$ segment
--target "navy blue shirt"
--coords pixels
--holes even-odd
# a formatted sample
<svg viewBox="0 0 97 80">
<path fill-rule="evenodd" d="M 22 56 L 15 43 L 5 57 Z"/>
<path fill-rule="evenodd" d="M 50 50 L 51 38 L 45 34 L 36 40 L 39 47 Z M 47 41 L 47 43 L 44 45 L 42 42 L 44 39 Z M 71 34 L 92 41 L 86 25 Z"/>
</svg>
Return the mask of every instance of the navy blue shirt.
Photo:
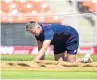
<svg viewBox="0 0 97 80">
<path fill-rule="evenodd" d="M 35 36 L 38 41 L 39 39 L 42 43 L 44 40 L 51 40 L 51 44 L 62 43 L 67 41 L 70 40 L 75 37 L 76 39 L 76 35 L 78 35 L 77 31 L 72 27 L 71 26 L 67 26 L 59 24 L 51 23 L 53 24 L 48 24 L 44 23 L 46 24 L 40 24 L 41 28 L 42 26 L 42 31 L 39 36 Z"/>
</svg>

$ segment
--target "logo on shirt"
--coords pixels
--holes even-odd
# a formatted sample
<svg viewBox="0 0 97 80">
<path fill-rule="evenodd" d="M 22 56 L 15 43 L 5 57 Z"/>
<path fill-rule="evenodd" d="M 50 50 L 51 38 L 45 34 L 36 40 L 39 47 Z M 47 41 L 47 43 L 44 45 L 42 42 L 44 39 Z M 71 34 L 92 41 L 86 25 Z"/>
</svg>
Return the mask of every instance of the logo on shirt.
<svg viewBox="0 0 97 80">
<path fill-rule="evenodd" d="M 74 53 L 78 52 L 76 51 L 78 50 L 74 50 Z"/>
</svg>

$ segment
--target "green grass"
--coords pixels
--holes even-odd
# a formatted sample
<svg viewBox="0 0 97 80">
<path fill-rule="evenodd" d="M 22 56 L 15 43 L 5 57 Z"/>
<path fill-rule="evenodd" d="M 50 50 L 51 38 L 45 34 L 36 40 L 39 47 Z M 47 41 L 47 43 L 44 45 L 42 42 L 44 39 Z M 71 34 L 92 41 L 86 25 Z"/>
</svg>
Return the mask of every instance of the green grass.
<svg viewBox="0 0 97 80">
<path fill-rule="evenodd" d="M 33 55 L 1 55 L 1 60 L 4 61 L 31 61 L 36 57 Z M 52 55 L 47 56 L 45 57 L 47 61 L 48 60 L 54 60 L 54 56 Z M 92 57 L 93 61 L 97 61 L 97 55 L 92 55 Z M 77 55 L 77 57 L 83 57 L 85 55 Z"/>
<path fill-rule="evenodd" d="M 1 55 L 1 60 L 4 61 L 30 61 L 34 60 L 35 56 L 33 55 Z M 51 55 L 52 56 L 47 56 L 45 57 L 47 61 L 48 60 L 54 60 L 53 56 Z"/>
<path fill-rule="evenodd" d="M 97 72 L 63 72 L 51 71 L 53 72 L 49 71 L 34 71 L 28 70 L 30 71 L 24 70 L 26 71 L 20 70 L 11 70 L 13 71 L 8 70 L 4 70 L 4 72 L 3 70 L 1 75 L 3 80 L 4 79 L 97 79 Z"/>
<path fill-rule="evenodd" d="M 90 79 L 88 80 L 95 79 L 96 80 L 97 78 L 97 72 L 82 72 L 78 71 L 76 72 L 72 72 L 58 71 L 60 72 L 56 71 L 39 71 L 25 70 L 2 70 L 2 74 L 1 75 L 2 79 L 13 79 L 11 80 L 16 79 L 56 79 L 54 78 L 59 79 Z M 31 55 L 1 55 L 1 60 L 4 61 L 32 61 L 33 60 L 35 56 Z M 54 58 L 51 54 L 51 56 L 46 56 L 46 60 L 54 60 Z M 94 61 L 97 61 L 97 55 L 93 55 L 92 57 Z M 78 55 L 78 57 L 83 57 L 83 55 Z"/>
</svg>

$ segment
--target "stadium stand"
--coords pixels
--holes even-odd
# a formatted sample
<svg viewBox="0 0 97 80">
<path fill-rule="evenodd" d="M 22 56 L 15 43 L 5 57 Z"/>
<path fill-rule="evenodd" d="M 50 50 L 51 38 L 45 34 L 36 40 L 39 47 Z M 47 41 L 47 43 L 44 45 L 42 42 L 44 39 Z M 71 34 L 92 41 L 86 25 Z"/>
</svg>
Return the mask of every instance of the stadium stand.
<svg viewBox="0 0 97 80">
<path fill-rule="evenodd" d="M 61 1 L 61 5 L 59 2 L 60 1 L 56 1 L 56 3 L 53 2 L 55 1 L 48 0 L 50 1 L 42 0 L 30 0 L 32 1 L 28 0 L 1 0 L 1 8 L 0 10 L 1 20 L 0 22 L 5 23 L 24 23 L 28 21 L 33 20 L 40 22 L 50 22 L 48 23 L 55 22 L 62 22 L 62 18 L 61 18 L 57 16 L 52 16 L 55 15 L 57 13 L 71 12 L 73 11 L 72 8 L 68 7 L 71 6 L 65 2 L 64 1 L 64 0 Z M 94 12 L 97 11 L 97 2 L 94 3 L 90 1 L 85 1 L 81 4 L 86 7 L 87 7 L 90 12 Z M 59 5 L 59 9 L 57 6 L 55 5 Z M 56 13 L 54 11 L 55 9 Z M 47 4 L 49 3 L 50 5 Z M 41 16 L 43 17 L 38 17 Z M 53 7 L 53 11 L 52 9 Z M 63 9 L 64 7 L 64 11 Z"/>
<path fill-rule="evenodd" d="M 62 19 L 57 16 L 51 16 L 55 14 L 55 13 L 51 8 L 46 1 L 40 0 L 34 0 L 28 1 L 30 0 L 23 0 L 25 1 L 21 0 L 11 0 L 13 1 L 5 0 L 1 0 L 1 7 L 0 11 L 1 17 L 1 23 L 24 23 L 31 20 L 36 20 L 34 21 L 41 22 L 39 21 L 44 22 L 60 22 Z M 38 17 L 41 16 L 43 17 Z"/>
<path fill-rule="evenodd" d="M 62 0 L 1 0 L 1 5 L 0 10 L 1 20 L 0 22 L 3 23 L 8 23 L 6 24 L 2 24 L 2 36 L 5 36 L 3 37 L 2 38 L 2 45 L 7 44 L 7 43 L 13 45 L 18 45 L 18 43 L 23 45 L 24 43 L 28 42 L 30 42 L 26 44 L 26 45 L 29 44 L 30 46 L 31 41 L 29 41 L 29 37 L 28 40 L 25 36 L 27 35 L 26 31 L 24 36 L 24 34 L 25 28 L 24 30 L 25 23 L 31 20 L 34 20 L 38 22 L 45 22 L 49 23 L 56 22 L 63 22 L 68 25 L 75 26 L 73 27 L 77 26 L 80 36 L 80 41 L 82 46 L 90 46 L 94 44 L 95 40 L 95 34 L 94 30 L 95 24 L 94 25 L 95 21 L 97 21 L 93 19 L 94 20 L 94 24 L 93 21 L 91 19 L 89 22 L 89 17 L 93 18 L 94 15 L 94 18 L 97 17 L 97 14 L 96 17 L 94 13 L 97 9 L 97 2 L 81 2 L 81 5 L 79 5 L 79 2 L 77 2 L 76 9 L 75 8 L 72 3 L 72 0 L 71 2 L 67 0 L 68 1 Z M 13 36 L 17 36 L 20 34 L 13 34 L 14 32 L 11 31 L 13 27 L 13 25 L 17 33 L 24 33 L 21 35 L 25 37 L 21 38 L 23 39 L 15 37 L 13 39 Z M 5 41 L 4 41 L 6 36 L 6 39 L 9 38 L 10 35 L 12 35 L 12 36 L 9 41 L 11 42 Z M 83 11 L 83 7 L 85 7 L 85 11 L 87 12 L 82 12 L 78 9 L 81 9 L 81 7 Z M 5 31 L 7 28 L 8 32 L 12 32 L 13 33 L 8 34 L 7 31 Z M 91 13 L 91 10 L 90 12 L 87 10 L 92 9 L 93 9 Z M 74 11 L 75 9 L 76 10 L 77 10 L 75 15 Z M 24 23 L 22 24 L 14 24 L 16 23 Z M 88 15 L 84 13 L 89 13 L 89 15 Z M 8 29 L 8 26 L 12 26 L 10 27 Z M 23 41 L 24 39 L 26 41 L 24 42 Z M 13 24 L 8 24 L 11 23 Z M 93 25 L 90 24 L 92 23 Z M 19 31 L 20 29 L 20 32 L 17 31 Z M 87 32 L 85 31 L 88 30 Z M 13 40 L 13 44 L 12 42 Z M 23 44 L 21 43 L 23 42 Z M 83 15 L 84 14 L 86 15 Z M 20 28 L 21 26 L 21 29 Z"/>
<path fill-rule="evenodd" d="M 97 12 L 97 2 L 87 1 L 85 1 L 81 4 L 83 4 L 83 6 L 87 7 L 90 13 L 91 12 Z"/>
</svg>

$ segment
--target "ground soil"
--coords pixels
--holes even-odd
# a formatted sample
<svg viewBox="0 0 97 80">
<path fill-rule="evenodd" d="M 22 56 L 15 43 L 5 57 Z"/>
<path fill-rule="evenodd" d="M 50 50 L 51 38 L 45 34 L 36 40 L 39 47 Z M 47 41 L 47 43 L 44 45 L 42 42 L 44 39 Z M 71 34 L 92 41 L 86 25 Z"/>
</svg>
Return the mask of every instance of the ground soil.
<svg viewBox="0 0 97 80">
<path fill-rule="evenodd" d="M 32 61 L 2 61 L 1 64 L 1 70 L 29 70 L 44 71 L 97 71 L 97 62 L 87 63 L 71 63 L 60 61 L 55 61 L 43 60 L 45 61 L 40 61 L 36 62 Z"/>
</svg>

